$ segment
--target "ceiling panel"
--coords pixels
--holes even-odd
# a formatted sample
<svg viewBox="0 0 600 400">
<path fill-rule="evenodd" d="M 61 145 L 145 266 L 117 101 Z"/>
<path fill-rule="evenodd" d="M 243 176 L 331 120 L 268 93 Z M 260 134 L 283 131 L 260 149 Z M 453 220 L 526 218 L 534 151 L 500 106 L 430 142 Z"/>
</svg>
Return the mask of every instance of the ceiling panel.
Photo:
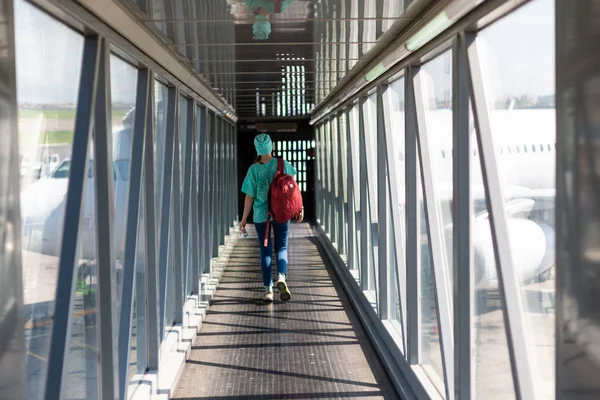
<svg viewBox="0 0 600 400">
<path fill-rule="evenodd" d="M 308 115 L 315 104 L 323 99 L 404 11 L 408 1 L 364 0 L 281 0 L 281 12 L 276 12 L 276 0 L 122 0 L 197 73 L 202 75 L 218 93 L 237 109 L 239 118 L 291 117 L 296 118 Z"/>
</svg>

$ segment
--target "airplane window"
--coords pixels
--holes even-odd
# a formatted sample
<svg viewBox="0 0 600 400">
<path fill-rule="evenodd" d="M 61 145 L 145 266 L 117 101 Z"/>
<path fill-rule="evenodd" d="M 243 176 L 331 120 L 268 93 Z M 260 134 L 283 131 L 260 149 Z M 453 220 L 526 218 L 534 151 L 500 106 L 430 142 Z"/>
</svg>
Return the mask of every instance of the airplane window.
<svg viewBox="0 0 600 400">
<path fill-rule="evenodd" d="M 540 144 L 540 151 L 543 152 L 544 152 L 544 148 L 543 144 Z"/>
<path fill-rule="evenodd" d="M 442 148 L 441 152 L 442 158 L 446 158 L 446 154 L 444 150 Z"/>
<path fill-rule="evenodd" d="M 532 151 L 535 152 L 536 152 L 536 146 L 534 145 L 532 145 Z"/>
<path fill-rule="evenodd" d="M 69 177 L 70 165 L 71 161 L 64 161 L 56 170 L 52 175 L 53 180 L 54 179 L 60 179 L 67 178 Z"/>
<path fill-rule="evenodd" d="M 519 155 L 520 153 L 520 148 L 517 144 L 516 149 L 516 151 Z"/>
<path fill-rule="evenodd" d="M 529 152 L 528 151 L 528 146 L 526 145 L 523 146 L 524 152 L 525 153 Z"/>
</svg>

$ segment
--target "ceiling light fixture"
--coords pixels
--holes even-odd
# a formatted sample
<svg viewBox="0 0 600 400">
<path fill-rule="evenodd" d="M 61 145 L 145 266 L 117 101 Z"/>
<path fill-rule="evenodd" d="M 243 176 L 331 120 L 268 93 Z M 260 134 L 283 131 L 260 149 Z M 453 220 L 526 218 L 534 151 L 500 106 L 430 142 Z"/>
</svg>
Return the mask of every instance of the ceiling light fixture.
<svg viewBox="0 0 600 400">
<path fill-rule="evenodd" d="M 382 62 L 380 62 L 374 67 L 365 75 L 365 79 L 367 82 L 371 82 L 385 72 L 387 69 Z"/>
<path fill-rule="evenodd" d="M 446 11 L 443 11 L 435 17 L 406 42 L 405 46 L 408 51 L 415 51 L 445 30 L 447 28 L 452 24 L 452 20 L 447 16 Z"/>
</svg>

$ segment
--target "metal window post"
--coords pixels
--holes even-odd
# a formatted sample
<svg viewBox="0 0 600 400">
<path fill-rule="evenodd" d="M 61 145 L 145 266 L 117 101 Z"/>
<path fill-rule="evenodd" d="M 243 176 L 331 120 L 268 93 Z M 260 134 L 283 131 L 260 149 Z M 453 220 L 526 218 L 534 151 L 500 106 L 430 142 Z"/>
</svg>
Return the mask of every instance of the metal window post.
<svg viewBox="0 0 600 400">
<path fill-rule="evenodd" d="M 316 128 L 316 146 L 315 148 L 316 152 L 315 157 L 316 155 L 317 170 L 315 186 L 316 195 L 317 213 L 317 222 L 324 228 L 324 210 L 322 198 L 323 196 L 322 191 L 323 186 L 322 165 L 322 157 L 321 153 L 322 139 L 322 133 L 323 125 L 321 125 Z"/>
<path fill-rule="evenodd" d="M 147 311 L 146 315 L 147 339 L 147 368 L 151 370 L 158 370 L 159 360 L 159 348 L 161 339 L 159 335 L 159 321 L 158 314 L 160 310 L 156 309 L 158 302 L 158 283 L 157 230 L 155 195 L 155 184 L 154 180 L 155 174 L 154 156 L 155 134 L 155 121 L 154 74 L 149 70 L 150 86 L 148 92 L 146 123 L 146 133 L 144 143 L 144 194 L 143 198 L 145 202 L 144 211 L 145 230 L 146 286 L 146 303 Z"/>
<path fill-rule="evenodd" d="M 219 194 L 220 157 L 219 150 L 219 142 L 221 137 L 220 132 L 220 123 L 218 115 L 214 113 L 213 118 L 214 123 L 212 133 L 212 141 L 211 145 L 213 154 L 212 173 L 211 189 L 212 193 L 212 212 L 214 216 L 211 224 L 213 240 L 212 257 L 215 258 L 218 256 L 219 238 L 219 231 L 220 227 L 219 220 L 220 213 Z"/>
<path fill-rule="evenodd" d="M 323 215 L 323 219 L 322 223 L 326 232 L 329 232 L 329 227 L 328 227 L 330 215 L 328 205 L 328 195 L 327 172 L 328 162 L 326 153 L 327 147 L 326 138 L 327 122 L 324 122 L 322 127 L 321 138 L 321 153 L 322 161 L 321 165 L 322 171 L 322 183 L 321 185 L 322 189 Z"/>
<path fill-rule="evenodd" d="M 99 393 L 101 398 L 111 398 L 118 399 L 118 356 L 115 332 L 117 331 L 116 288 L 115 262 L 112 242 L 114 221 L 114 207 L 110 207 L 114 201 L 112 150 L 112 135 L 110 129 L 111 102 L 110 83 L 110 51 L 108 42 L 104 40 L 100 46 L 100 54 L 98 75 L 97 96 L 95 105 L 94 130 L 95 193 L 97 268 L 98 292 L 98 319 L 99 323 L 98 342 L 98 352 L 100 371 Z"/>
<path fill-rule="evenodd" d="M 220 116 L 221 135 L 219 149 L 221 159 L 220 163 L 221 167 L 219 173 L 219 179 L 218 184 L 220 195 L 220 199 L 219 203 L 220 209 L 220 227 L 219 244 L 224 246 L 224 241 L 226 234 L 226 222 L 227 218 L 226 207 L 226 187 L 225 180 L 227 168 L 226 152 L 227 134 L 225 121 Z"/>
<path fill-rule="evenodd" d="M 181 115 L 180 110 L 180 95 L 177 95 L 175 101 L 176 107 L 175 122 L 172 126 L 174 130 L 173 133 L 174 142 L 173 151 L 173 163 L 172 200 L 171 217 L 172 215 L 170 240 L 173 240 L 173 273 L 174 289 L 173 293 L 174 299 L 173 303 L 174 311 L 174 319 L 173 323 L 180 324 L 183 320 L 183 303 L 184 299 L 183 274 L 184 273 L 182 233 L 182 214 L 181 183 L 180 134 L 183 134 L 180 130 Z"/>
<path fill-rule="evenodd" d="M 350 112 L 350 108 L 344 111 L 347 118 L 347 122 L 345 131 L 347 143 L 347 152 L 346 156 L 347 170 L 347 203 L 346 203 L 348 223 L 348 254 L 347 267 L 351 270 L 356 269 L 357 258 L 356 255 L 356 229 L 354 190 L 354 173 L 352 153 L 351 125 Z"/>
<path fill-rule="evenodd" d="M 167 304 L 167 285 L 169 277 L 168 264 L 169 266 L 169 241 L 173 239 L 170 237 L 171 221 L 172 214 L 171 209 L 173 170 L 174 142 L 178 114 L 177 110 L 178 106 L 178 89 L 175 87 L 168 87 L 168 102 L 166 122 L 166 128 L 164 148 L 162 190 L 159 248 L 159 313 L 160 317 L 159 322 L 159 339 L 162 341 L 164 337 L 166 308 Z"/>
<path fill-rule="evenodd" d="M 190 289 L 193 284 L 191 272 L 194 258 L 192 254 L 195 246 L 190 246 L 193 226 L 191 215 L 192 192 L 193 188 L 192 180 L 193 166 L 193 159 L 195 119 L 195 103 L 193 99 L 187 99 L 186 104 L 187 113 L 186 114 L 186 128 L 185 132 L 181 132 L 182 138 L 185 134 L 185 145 L 183 157 L 183 184 L 182 189 L 183 195 L 182 204 L 183 202 L 182 213 L 183 241 L 182 240 L 183 250 L 182 262 L 183 264 L 183 287 L 184 303 L 186 297 L 191 291 Z"/>
<path fill-rule="evenodd" d="M 211 224 L 212 230 L 212 242 L 213 246 L 212 251 L 212 257 L 214 258 L 218 256 L 218 249 L 220 242 L 219 236 L 220 228 L 219 220 L 220 212 L 219 186 L 220 166 L 219 142 L 221 138 L 220 131 L 220 123 L 218 115 L 214 114 L 213 116 L 214 126 L 212 138 L 212 151 L 214 155 L 214 161 L 211 166 L 212 172 L 211 188 L 212 194 L 212 204 L 211 213 L 214 213 L 214 217 Z"/>
<path fill-rule="evenodd" d="M 215 214 L 216 213 L 215 206 L 215 169 L 216 157 L 214 144 L 216 137 L 216 118 L 214 114 L 209 111 L 210 124 L 208 130 L 208 139 L 207 143 L 208 147 L 208 156 L 209 160 L 207 165 L 208 179 L 206 187 L 208 191 L 208 203 L 207 214 L 208 218 L 207 223 L 207 227 L 209 234 L 209 249 L 208 260 L 211 277 L 212 275 L 212 270 L 211 261 L 215 254 L 215 249 L 214 245 L 215 239 L 215 230 L 214 226 L 216 221 Z"/>
<path fill-rule="evenodd" d="M 472 337 L 473 295 L 473 256 L 471 240 L 471 230 L 473 210 L 470 189 L 471 131 L 469 125 L 469 93 L 467 69 L 468 64 L 466 49 L 474 39 L 473 34 L 461 34 L 455 38 L 453 49 L 453 145 L 455 155 L 453 159 L 453 196 L 455 206 L 453 212 L 453 242 L 454 246 L 453 255 L 454 341 L 454 395 L 456 399 L 469 399 L 474 398 L 474 387 L 475 379 L 471 366 L 473 346 Z"/>
<path fill-rule="evenodd" d="M 235 225 L 235 220 L 236 194 L 236 184 L 237 180 L 235 178 L 236 160 L 234 151 L 235 133 L 234 126 L 230 124 L 229 127 L 230 138 L 229 149 L 229 156 L 230 174 L 228 178 L 230 183 L 229 190 L 230 191 L 229 196 L 230 201 L 229 204 L 229 222 L 230 226 Z"/>
<path fill-rule="evenodd" d="M 150 73 L 148 69 L 138 69 L 136 97 L 136 110 L 134 119 L 129 188 L 126 223 L 125 252 L 123 268 L 122 295 L 120 307 L 119 319 L 119 397 L 125 400 L 128 377 L 133 311 L 133 301 L 135 294 L 135 275 L 136 267 L 140 201 L 142 169 L 144 154 L 144 143 L 147 118 L 148 93 L 151 89 L 150 82 Z"/>
<path fill-rule="evenodd" d="M 406 132 L 405 141 L 405 168 L 406 202 L 406 271 L 407 293 L 407 360 L 412 365 L 417 365 L 420 360 L 420 241 L 420 225 L 418 197 L 418 187 L 421 183 L 417 180 L 417 142 L 416 135 L 417 127 L 414 90 L 414 76 L 418 73 L 419 67 L 411 66 L 406 69 L 405 78 L 405 128 Z"/>
<path fill-rule="evenodd" d="M 360 284 L 363 291 L 369 289 L 369 254 L 368 248 L 370 240 L 370 230 L 368 218 L 368 203 L 367 192 L 368 172 L 366 154 L 366 144 L 364 114 L 364 107 L 368 99 L 364 97 L 359 100 L 358 106 L 359 118 L 359 133 L 360 181 L 360 226 L 360 237 L 361 241 L 360 248 Z"/>
<path fill-rule="evenodd" d="M 387 165 L 388 164 L 386 146 L 385 133 L 385 127 L 383 95 L 388 89 L 387 85 L 377 87 L 377 108 L 376 112 L 377 124 L 377 188 L 378 240 L 378 267 L 379 271 L 378 292 L 378 306 L 379 316 L 381 320 L 389 320 L 390 298 L 389 277 L 390 265 L 388 265 L 388 241 L 387 237 L 388 231 L 388 195 L 387 176 L 388 172 Z"/>
<path fill-rule="evenodd" d="M 334 196 L 334 187 L 333 169 L 334 171 L 333 162 L 333 153 L 332 149 L 333 145 L 332 140 L 332 122 L 330 118 L 326 124 L 325 135 L 326 153 L 325 158 L 326 162 L 327 190 L 327 210 L 328 214 L 327 223 L 328 232 L 330 236 L 330 240 L 335 243 L 336 242 L 335 229 L 335 221 Z"/>
<path fill-rule="evenodd" d="M 343 156 L 342 147 L 343 138 L 345 137 L 346 133 L 344 130 L 344 126 L 342 118 L 345 114 L 341 112 L 336 119 L 337 125 L 336 133 L 337 147 L 337 172 L 338 188 L 337 192 L 338 200 L 338 250 L 340 254 L 347 254 L 346 245 L 346 239 L 347 235 L 345 223 L 345 199 L 346 195 L 345 188 L 346 181 L 343 176 L 344 169 L 343 165 L 345 161 Z"/>
<path fill-rule="evenodd" d="M 197 243 L 199 251 L 199 264 L 198 266 L 200 275 L 206 271 L 206 236 L 207 234 L 205 225 L 206 183 L 206 145 L 207 125 L 208 121 L 207 116 L 207 111 L 205 107 L 201 107 L 198 111 L 199 117 L 197 143 L 198 148 L 197 151 L 198 158 L 197 162 L 198 172 L 197 203 L 198 239 Z"/>
<path fill-rule="evenodd" d="M 212 180 L 212 172 L 214 157 L 212 146 L 213 130 L 214 128 L 213 113 L 207 110 L 206 113 L 207 118 L 206 125 L 205 154 L 206 155 L 204 184 L 203 188 L 205 192 L 203 215 L 204 223 L 205 257 L 205 270 L 204 272 L 210 275 L 212 272 L 211 264 L 212 254 L 212 243 L 213 239 L 212 228 L 212 224 L 214 212 L 212 202 Z"/>
<path fill-rule="evenodd" d="M 340 194 L 339 189 L 339 172 L 340 166 L 338 162 L 338 155 L 339 143 L 338 139 L 339 131 L 338 129 L 339 125 L 339 116 L 335 115 L 330 121 L 330 151 L 331 165 L 330 163 L 331 171 L 331 189 L 332 211 L 333 220 L 332 221 L 332 241 L 337 244 L 338 253 L 340 250 L 341 218 L 340 213 L 341 209 L 338 207 Z"/>
<path fill-rule="evenodd" d="M 66 368 L 66 362 L 70 346 L 72 318 L 76 285 L 78 241 L 83 202 L 84 189 L 87 175 L 88 155 L 95 105 L 98 73 L 102 40 L 99 36 L 87 36 L 84 42 L 82 65 L 75 119 L 70 173 L 66 198 L 65 215 L 60 253 L 53 321 L 50 337 L 49 352 L 45 393 L 45 399 L 57 399 L 61 397 L 63 378 Z"/>
<path fill-rule="evenodd" d="M 210 196 L 210 206 L 209 213 L 210 217 L 211 247 L 211 259 L 217 255 L 218 243 L 218 231 L 217 227 L 218 223 L 217 194 L 217 177 L 218 163 L 217 144 L 219 135 L 218 134 L 218 118 L 215 114 L 211 113 L 211 119 L 210 140 L 209 144 L 210 148 L 210 154 L 211 161 L 209 166 L 210 176 L 209 186 Z M 212 275 L 212 267 L 211 269 L 211 277 Z"/>
<path fill-rule="evenodd" d="M 191 152 L 190 189 L 190 213 L 189 217 L 190 221 L 189 232 L 188 245 L 191 249 L 191 257 L 189 261 L 188 271 L 191 281 L 188 287 L 188 294 L 199 294 L 199 285 L 200 275 L 199 271 L 200 265 L 200 247 L 198 246 L 200 227 L 198 220 L 198 181 L 197 177 L 198 171 L 198 143 L 197 138 L 199 129 L 198 118 L 199 109 L 194 100 L 191 105 L 193 115 L 192 130 L 192 135 L 190 139 Z"/>
</svg>

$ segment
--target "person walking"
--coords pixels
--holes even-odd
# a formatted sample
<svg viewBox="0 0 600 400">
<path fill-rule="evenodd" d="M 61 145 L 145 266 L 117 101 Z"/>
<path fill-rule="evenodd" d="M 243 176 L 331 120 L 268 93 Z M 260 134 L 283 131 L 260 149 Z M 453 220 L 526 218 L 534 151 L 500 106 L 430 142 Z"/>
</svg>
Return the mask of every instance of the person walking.
<svg viewBox="0 0 600 400">
<path fill-rule="evenodd" d="M 248 218 L 251 210 L 253 210 L 253 221 L 257 233 L 260 250 L 260 263 L 264 288 L 263 301 L 272 302 L 274 297 L 271 260 L 272 252 L 272 243 L 270 235 L 267 231 L 268 210 L 268 200 L 269 188 L 278 169 L 278 160 L 272 157 L 272 142 L 269 135 L 262 133 L 255 138 L 254 143 L 258 157 L 255 163 L 251 165 L 244 180 L 241 191 L 246 194 L 243 215 L 239 228 L 241 233 L 245 233 Z M 288 266 L 288 237 L 290 225 L 290 221 L 281 224 L 274 220 L 269 222 L 273 232 L 276 257 L 277 277 L 275 284 L 280 294 L 280 301 L 287 301 L 291 299 L 291 294 L 286 281 Z M 284 173 L 294 177 L 297 172 L 294 167 L 288 162 L 284 160 Z M 300 223 L 303 219 L 303 211 L 295 218 Z M 268 235 L 268 241 L 265 243 L 265 235 Z"/>
</svg>

